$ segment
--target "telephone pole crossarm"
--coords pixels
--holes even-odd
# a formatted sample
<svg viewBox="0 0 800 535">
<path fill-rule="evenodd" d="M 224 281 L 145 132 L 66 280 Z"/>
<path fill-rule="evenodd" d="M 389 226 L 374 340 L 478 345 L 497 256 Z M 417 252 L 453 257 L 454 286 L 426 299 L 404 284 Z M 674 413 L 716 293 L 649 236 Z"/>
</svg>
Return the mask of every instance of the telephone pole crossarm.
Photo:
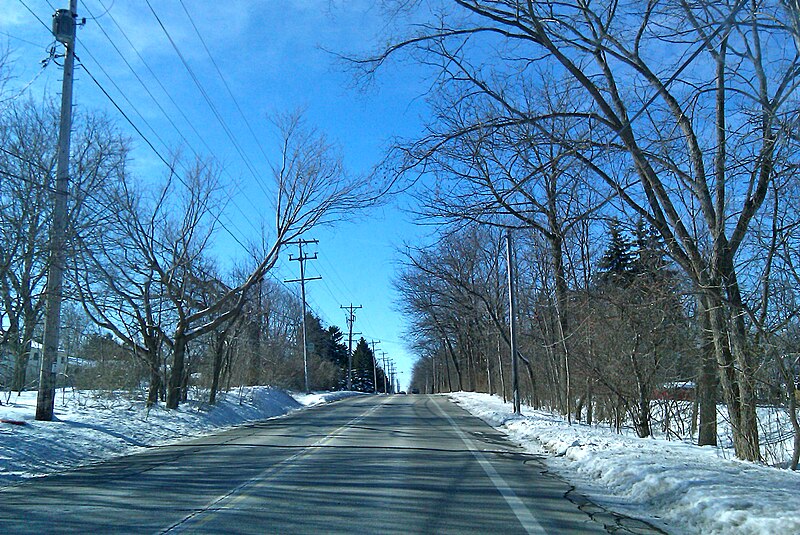
<svg viewBox="0 0 800 535">
<path fill-rule="evenodd" d="M 349 334 L 348 337 L 349 342 L 348 345 L 348 363 L 347 370 L 346 387 L 348 391 L 352 391 L 352 357 L 353 349 L 352 351 L 353 335 L 353 327 L 355 320 L 355 310 L 363 308 L 361 305 L 355 306 L 351 303 L 349 307 L 343 305 L 339 308 L 349 311 L 348 315 L 346 319 Z"/>
<path fill-rule="evenodd" d="M 302 314 L 303 361 L 304 365 L 304 386 L 307 393 L 310 391 L 308 369 L 307 338 L 306 321 L 306 316 L 307 306 L 305 290 L 305 281 L 320 280 L 319 276 L 310 278 L 305 276 L 305 262 L 309 260 L 313 260 L 317 259 L 317 252 L 312 256 L 305 255 L 303 250 L 304 246 L 310 244 L 317 244 L 319 240 L 307 240 L 299 239 L 285 244 L 288 245 L 298 245 L 298 257 L 289 256 L 289 261 L 298 261 L 300 266 L 300 279 L 286 280 L 285 283 L 300 282 L 301 286 Z"/>
</svg>

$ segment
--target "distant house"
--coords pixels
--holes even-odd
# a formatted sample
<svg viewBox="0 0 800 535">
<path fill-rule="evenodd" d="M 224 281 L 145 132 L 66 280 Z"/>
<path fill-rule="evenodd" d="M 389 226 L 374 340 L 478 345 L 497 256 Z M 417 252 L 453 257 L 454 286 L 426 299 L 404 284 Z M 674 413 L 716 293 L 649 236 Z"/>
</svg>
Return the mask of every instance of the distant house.
<svg viewBox="0 0 800 535">
<path fill-rule="evenodd" d="M 41 343 L 35 341 L 31 343 L 31 350 L 27 365 L 26 376 L 26 384 L 31 385 L 38 384 L 41 362 L 41 357 L 43 349 Z M 13 376 L 15 364 L 15 355 L 8 351 L 6 347 L 0 347 L 0 384 L 8 386 L 11 383 Z M 66 373 L 68 358 L 66 354 L 63 350 L 59 350 L 56 362 L 56 374 L 62 376 Z"/>
</svg>

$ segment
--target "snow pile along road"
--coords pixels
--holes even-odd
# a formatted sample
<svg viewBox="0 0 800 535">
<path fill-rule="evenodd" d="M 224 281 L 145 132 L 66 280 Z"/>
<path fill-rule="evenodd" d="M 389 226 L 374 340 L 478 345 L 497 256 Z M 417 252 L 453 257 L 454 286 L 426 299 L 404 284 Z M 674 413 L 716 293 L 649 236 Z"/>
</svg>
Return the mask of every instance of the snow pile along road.
<svg viewBox="0 0 800 535">
<path fill-rule="evenodd" d="M 495 396 L 472 393 L 455 393 L 450 397 L 470 412 L 503 432 L 531 453 L 546 455 L 545 462 L 556 472 L 576 486 L 579 492 L 614 510 L 648 520 L 671 533 L 748 534 L 800 533 L 800 474 L 725 458 L 717 449 L 658 439 L 643 439 L 617 434 L 607 428 L 567 423 L 564 419 L 549 413 L 523 408 L 523 416 L 514 416 L 512 405 Z"/>
<path fill-rule="evenodd" d="M 116 394 L 104 392 L 58 391 L 55 409 L 56 422 L 34 421 L 37 392 L 25 392 L 20 396 L 13 394 L 0 408 L 0 420 L 24 422 L 24 426 L 0 422 L 0 487 L 24 478 L 54 472 L 132 452 L 137 449 L 210 433 L 225 427 L 280 416 L 304 406 L 283 390 L 267 387 L 252 387 L 219 394 L 217 404 L 212 406 L 200 401 L 187 401 L 177 410 L 166 410 L 160 406 L 154 406 L 148 411 L 143 402 L 128 400 L 129 393 Z M 337 398 L 336 393 L 317 395 L 314 400 L 320 404 Z"/>
<path fill-rule="evenodd" d="M 361 392 L 349 391 L 334 391 L 332 392 L 325 392 L 304 394 L 302 393 L 294 393 L 293 396 L 297 401 L 299 403 L 304 406 L 314 406 L 331 402 L 350 397 L 368 395 Z"/>
</svg>

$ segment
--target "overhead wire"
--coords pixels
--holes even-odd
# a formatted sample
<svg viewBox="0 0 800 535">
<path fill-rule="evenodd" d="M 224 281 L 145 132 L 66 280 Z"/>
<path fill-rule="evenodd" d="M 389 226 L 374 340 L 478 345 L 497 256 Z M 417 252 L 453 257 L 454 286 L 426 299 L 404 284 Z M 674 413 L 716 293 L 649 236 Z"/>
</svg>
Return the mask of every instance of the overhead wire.
<svg viewBox="0 0 800 535">
<path fill-rule="evenodd" d="M 219 121 L 224 130 L 257 183 L 268 197 L 270 196 L 266 187 L 253 168 L 252 164 L 246 156 L 219 112 L 188 63 L 162 22 L 149 3 L 150 8 L 168 39 L 203 96 Z M 134 130 L 154 153 L 160 161 L 166 165 L 168 169 L 173 170 L 173 167 L 150 139 L 122 108 L 98 79 L 87 67 L 85 63 L 79 60 L 79 64 L 100 90 Z M 139 52 L 114 18 L 110 13 L 110 6 L 108 7 L 100 0 L 100 5 L 106 9 L 103 15 L 107 14 L 120 31 L 153 76 L 159 85 L 190 127 L 205 146 L 212 152 L 205 141 L 205 136 L 200 135 L 196 128 L 183 111 L 181 106 L 177 104 L 165 87 Z M 92 54 L 90 48 L 81 42 L 88 55 L 99 67 L 132 109 L 155 135 L 162 145 L 167 146 L 156 131 L 138 110 L 122 88 L 117 84 L 102 65 Z M 214 218 L 220 225 L 243 249 L 248 250 L 247 246 L 233 232 L 230 227 L 232 221 L 227 217 L 228 225 L 221 220 L 219 215 L 215 214 Z M 22 4 L 49 32 L 51 28 L 26 4 L 24 0 L 19 0 Z M 232 195 L 229 200 L 238 210 L 246 221 L 257 231 L 253 225 L 252 221 L 236 203 Z M 103 32 L 121 56 L 125 58 L 104 30 Z M 185 136 L 181 136 L 193 152 L 197 154 Z M 170 123 L 179 131 L 173 121 L 168 114 L 164 113 Z M 95 20 L 101 17 L 95 17 L 87 7 L 87 11 Z M 244 195 L 246 199 L 252 204 L 251 196 Z M 157 102 L 152 93 L 148 91 L 152 98 Z M 49 7 L 54 8 L 48 0 Z M 130 63 L 126 61 L 127 65 L 131 68 Z M 259 210 L 254 204 L 254 210 Z M 162 111 L 163 106 L 159 106 Z M 240 108 L 237 101 L 236 105 Z M 141 79 L 137 76 L 141 83 Z"/>
<path fill-rule="evenodd" d="M 174 172 L 174 165 L 169 163 L 167 160 L 131 119 L 85 65 L 81 63 L 82 68 L 123 117 L 171 172 Z M 221 219 L 221 214 L 211 213 L 212 217 L 230 236 L 235 241 L 247 251 L 248 248 Z M 179 182 L 189 190 L 190 187 L 179 173 L 174 173 Z"/>
<path fill-rule="evenodd" d="M 167 159 L 150 139 L 132 119 L 87 66 L 85 62 L 76 57 L 78 64 L 107 99 L 156 156 L 170 171 L 174 173 L 174 165 L 169 163 Z M 207 94 L 180 52 L 161 21 L 156 17 L 159 23 L 206 100 L 242 159 L 264 192 L 269 197 L 269 192 L 254 170 L 251 163 L 244 153 Z M 212 152 L 205 141 L 204 136 L 201 136 L 181 108 L 172 97 L 122 29 L 110 13 L 110 6 L 101 16 L 108 15 L 145 65 L 153 77 L 167 96 L 179 111 L 187 123 L 210 152 Z M 166 143 L 138 109 L 135 105 L 91 52 L 91 49 L 78 39 L 86 53 L 99 67 L 102 72 L 132 109 L 154 134 L 160 143 L 166 147 Z M 131 70 L 160 110 L 190 149 L 197 155 L 197 153 L 177 126 L 135 71 L 105 30 L 100 29 Z M 228 217 L 221 213 L 212 215 L 216 223 L 227 232 L 234 241 L 245 250 L 250 250 L 233 232 L 228 226 L 232 223 Z M 294 291 L 272 271 L 266 274 L 275 280 L 290 292 L 296 295 L 297 291 Z M 231 91 L 218 66 L 203 41 L 203 44 L 212 60 L 230 95 L 235 100 Z M 20 0 L 23 6 L 50 32 L 50 28 L 24 1 Z M 0 146 L 2 151 L 36 167 L 41 166 Z M 1 174 L 41 186 L 36 182 L 5 171 L 0 170 Z M 313 302 L 305 305 L 320 318 L 325 316 Z M 257 139 L 250 124 L 246 120 L 239 104 L 235 102 L 237 108 L 245 120 L 252 135 Z M 176 178 L 186 187 L 190 187 L 179 174 L 175 173 Z M 94 17 L 89 9 L 84 6 L 92 19 L 95 20 L 101 17 Z M 266 156 L 263 146 L 258 142 L 260 151 Z M 242 209 L 238 208 L 246 220 L 250 221 Z M 221 220 L 222 216 L 227 218 L 228 224 Z M 49 7 L 54 8 L 48 0 Z M 155 16 L 152 6 L 148 4 Z M 193 20 L 192 26 L 197 30 Z"/>
<path fill-rule="evenodd" d="M 209 154 L 213 154 L 213 151 L 206 141 L 205 137 L 198 130 L 183 110 L 183 107 L 173 98 L 171 94 L 164 85 L 160 78 L 154 71 L 146 59 L 142 55 L 123 28 L 117 21 L 113 14 L 108 11 L 108 16 L 116 28 L 126 41 L 128 45 L 145 67 L 155 82 L 170 101 L 173 106 L 178 112 L 191 130 L 204 147 Z M 105 5 L 102 0 L 98 0 L 100 5 L 105 8 Z M 102 24 L 97 23 L 101 30 L 103 32 Z M 133 67 L 129 67 L 134 71 Z M 187 145 L 190 145 L 187 140 Z"/>
<path fill-rule="evenodd" d="M 137 70 L 133 67 L 101 23 L 96 23 L 96 25 L 131 72 L 156 106 L 185 144 L 193 152 L 196 157 L 200 157 L 198 153 L 191 145 L 186 137 L 169 114 L 166 111 L 139 74 Z M 87 50 L 96 63 L 101 64 L 91 54 L 88 47 L 81 41 L 83 48 Z M 92 15 L 92 13 L 87 5 L 82 8 Z M 104 74 L 110 78 L 107 72 L 103 69 Z M 92 17 L 93 21 L 101 17 Z M 108 7 L 106 14 L 110 9 Z"/>
<path fill-rule="evenodd" d="M 200 155 L 183 133 L 172 118 L 158 100 L 138 73 L 133 67 L 105 29 L 101 24 L 97 23 L 97 26 L 135 77 L 159 110 L 182 140 L 187 148 L 199 159 Z M 123 96 L 130 106 L 133 107 L 139 117 L 147 124 L 151 131 L 156 131 L 137 109 L 124 92 L 114 81 L 102 65 L 91 53 L 90 49 L 81 42 L 82 45 L 92 59 L 100 66 L 101 70 Z M 239 210 L 253 230 L 258 231 L 255 227 L 250 219 L 246 217 L 243 209 L 236 204 L 232 192 L 229 192 L 229 201 Z M 180 112 L 180 108 L 173 100 L 153 71 L 147 67 L 160 86 Z M 198 136 L 212 155 L 213 153 L 202 136 Z M 156 132 L 156 136 L 165 148 L 168 144 L 162 140 Z M 184 118 L 194 130 L 193 126 L 184 113 Z M 134 47 L 135 51 L 139 57 L 144 62 L 143 58 Z M 84 7 L 91 16 L 91 11 L 86 7 Z M 108 13 L 110 8 L 105 11 Z M 92 17 L 96 19 L 100 17 Z M 245 198 L 250 199 L 246 195 Z"/>
<path fill-rule="evenodd" d="M 227 92 L 248 129 L 259 150 L 266 160 L 268 157 L 262 143 L 255 133 L 253 128 L 242 109 L 238 101 L 230 87 L 225 76 L 223 74 L 206 43 L 206 42 L 196 25 L 192 16 L 186 7 L 183 0 L 179 0 L 182 7 L 205 51 L 211 61 Z"/>
<path fill-rule="evenodd" d="M 207 135 L 201 135 L 197 128 L 184 111 L 182 106 L 178 103 L 130 38 L 102 0 L 98 0 L 100 6 L 104 8 L 108 17 L 144 66 L 185 122 L 210 155 L 214 153 L 206 140 Z M 120 55 L 156 104 L 168 120 L 178 132 L 185 144 L 197 155 L 198 151 L 194 149 L 189 141 L 177 126 L 163 107 L 158 103 L 158 99 L 152 93 L 133 67 L 131 66 L 101 23 L 97 23 L 98 26 Z M 231 191 L 231 202 L 252 227 L 252 222 L 246 215 L 244 211 L 238 204 L 236 200 L 240 196 L 234 196 Z M 257 212 L 261 210 L 254 203 L 251 195 L 244 195 L 245 201 Z M 272 197 L 262 180 L 257 180 L 257 185 L 268 198 Z M 259 230 L 253 227 L 256 232 Z"/>
<path fill-rule="evenodd" d="M 51 28 L 29 7 L 25 1 L 26 0 L 18 0 L 27 10 L 32 15 L 50 32 Z M 51 7 L 52 9 L 52 4 Z"/>
<path fill-rule="evenodd" d="M 245 165 L 250 172 L 256 182 L 264 187 L 261 178 L 255 170 L 252 163 L 243 150 L 226 121 L 215 105 L 210 96 L 191 67 L 167 28 L 152 6 L 150 0 L 145 0 L 147 5 L 181 61 L 181 62 L 198 89 L 228 138 Z"/>
<path fill-rule="evenodd" d="M 220 113 L 163 23 L 148 0 L 148 6 L 192 79 L 198 88 L 247 168 L 263 191 L 268 195 L 266 187 Z M 162 163 L 173 173 L 174 167 L 150 139 L 134 121 L 92 72 L 86 63 L 77 58 L 79 65 L 101 92 Z M 95 16 L 87 6 L 83 6 L 92 21 L 107 15 L 123 36 L 186 122 L 209 151 L 213 152 L 200 134 L 177 103 L 110 12 L 112 6 L 107 6 L 100 0 L 99 4 L 106 10 L 101 16 Z M 261 153 L 266 159 L 266 151 L 256 135 L 240 105 L 184 3 L 180 3 L 212 63 Z M 93 54 L 90 48 L 78 38 L 76 38 L 88 55 L 134 112 L 154 135 L 160 144 L 166 147 L 166 143 L 137 107 Z M 173 128 L 194 154 L 198 154 L 191 144 L 150 90 L 104 28 L 98 23 L 98 27 L 117 52 Z M 229 226 L 232 222 L 229 217 L 218 214 L 212 214 L 214 221 L 222 227 L 238 245 L 248 251 L 248 247 L 232 231 Z M 18 0 L 50 33 L 50 28 L 27 4 L 24 0 Z M 309 308 L 326 321 L 330 321 L 312 299 Z M 271 271 L 268 275 L 277 281 L 290 291 L 293 291 Z M 337 297 L 326 281 L 323 285 L 335 301 Z M 189 187 L 180 175 L 176 173 L 176 177 L 185 187 Z M 249 221 L 245 213 L 239 208 L 245 219 Z M 51 9 L 55 9 L 52 3 L 48 0 Z M 14 177 L 33 182 L 23 177 Z M 228 224 L 221 220 L 226 217 Z M 7 171 L 2 173 L 11 176 Z"/>
<path fill-rule="evenodd" d="M 174 166 L 170 164 L 152 142 L 132 120 L 94 75 L 89 70 L 85 63 L 78 58 L 79 65 L 89 76 L 95 84 L 123 117 L 155 154 L 167 167 L 170 171 L 174 171 Z M 162 145 L 167 146 L 166 142 L 159 136 L 156 130 L 138 110 L 131 100 L 127 96 L 124 91 L 120 88 L 98 60 L 93 55 L 89 47 L 86 47 L 80 39 L 76 37 L 87 53 L 99 67 L 106 76 L 129 105 L 155 135 Z M 226 225 L 221 219 L 222 214 L 211 214 L 217 224 L 227 232 L 233 240 L 245 250 L 249 249 L 238 236 L 234 234 L 229 225 Z M 50 30 L 44 22 L 24 2 L 24 0 L 20 0 L 30 13 L 35 16 L 44 27 Z M 177 178 L 185 187 L 189 187 L 180 175 L 176 174 Z M 238 208 L 247 221 L 251 221 L 245 216 L 244 211 Z M 165 113 L 169 122 L 174 125 L 174 123 L 169 116 Z M 48 0 L 51 9 L 55 9 L 51 2 Z M 103 32 L 111 42 L 110 38 L 103 29 Z M 135 71 L 126 60 L 128 67 Z M 110 10 L 109 6 L 104 14 L 107 14 Z M 197 156 L 197 151 L 189 147 Z M 122 55 L 116 46 L 112 43 L 115 48 Z M 204 137 L 197 135 L 202 140 Z M 87 10 L 91 17 L 91 11 Z M 233 222 L 228 219 L 229 224 Z M 159 82 L 162 88 L 164 85 Z M 187 122 L 191 123 L 187 117 Z M 92 17 L 96 19 L 100 17 Z M 181 137 L 186 140 L 184 136 Z"/>
<path fill-rule="evenodd" d="M 178 103 L 164 85 L 160 78 L 154 71 L 147 60 L 145 59 L 110 12 L 110 7 L 106 11 L 109 18 L 145 67 L 160 88 L 207 151 L 213 155 L 213 151 L 206 141 L 206 136 L 201 135 L 193 123 L 183 110 L 182 106 Z M 127 60 L 122 52 L 102 25 L 98 22 L 97 25 L 137 79 L 161 112 L 181 138 L 189 150 L 199 159 L 200 155 L 169 114 L 139 75 L 137 71 Z M 236 200 L 242 196 L 234 195 L 234 191 L 228 191 L 229 200 L 255 232 L 259 231 Z M 244 195 L 244 199 L 250 204 L 254 211 L 258 212 L 259 208 L 255 206 L 251 196 Z M 269 196 L 268 192 L 262 187 L 262 191 Z M 106 7 L 101 0 L 99 5 Z M 230 177 L 232 183 L 236 182 Z M 237 192 L 242 191 L 238 187 Z"/>
<path fill-rule="evenodd" d="M 4 31 L 0 31 L 0 35 L 3 35 L 12 39 L 34 46 L 40 46 L 40 44 L 11 34 Z"/>
</svg>

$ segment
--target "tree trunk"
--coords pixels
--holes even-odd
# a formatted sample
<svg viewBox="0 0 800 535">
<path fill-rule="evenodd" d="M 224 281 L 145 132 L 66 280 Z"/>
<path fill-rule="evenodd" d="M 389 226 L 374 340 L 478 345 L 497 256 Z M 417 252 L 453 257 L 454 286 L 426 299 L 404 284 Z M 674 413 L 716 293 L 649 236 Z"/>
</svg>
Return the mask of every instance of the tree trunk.
<svg viewBox="0 0 800 535">
<path fill-rule="evenodd" d="M 643 378 L 638 359 L 635 349 L 630 355 L 631 366 L 636 379 L 637 389 L 636 413 L 634 419 L 637 434 L 639 438 L 648 438 L 651 434 L 650 418 L 650 413 L 648 385 Z"/>
<path fill-rule="evenodd" d="M 20 393 L 25 389 L 27 381 L 27 369 L 33 349 L 34 324 L 28 325 L 33 320 L 30 318 L 24 322 L 20 335 L 19 327 L 15 328 L 11 338 L 15 356 L 14 374 L 13 374 L 11 390 Z M 43 355 L 40 354 L 40 360 Z"/>
<path fill-rule="evenodd" d="M 789 416 L 792 426 L 794 432 L 793 449 L 792 459 L 790 465 L 790 470 L 797 470 L 800 459 L 800 422 L 798 421 L 797 408 L 797 404 L 799 392 L 791 380 L 787 383 L 789 399 L 788 406 Z"/>
<path fill-rule="evenodd" d="M 497 350 L 498 366 L 500 381 L 500 385 L 503 399 L 504 403 L 508 401 L 506 386 L 506 382 L 504 372 L 502 359 L 501 340 L 498 334 L 497 341 Z"/>
<path fill-rule="evenodd" d="M 463 382 L 462 371 L 460 368 L 459 364 L 452 346 L 449 340 L 445 337 L 445 342 L 450 359 L 452 362 L 456 373 L 458 386 L 458 391 L 463 391 Z M 452 393 L 452 384 L 450 384 L 450 373 L 448 367 L 448 383 L 449 389 Z"/>
<path fill-rule="evenodd" d="M 146 405 L 149 407 L 157 404 L 162 387 L 161 373 L 158 356 L 154 355 L 149 357 L 150 361 L 149 365 L 150 377 L 150 382 L 148 392 Z"/>
<path fill-rule="evenodd" d="M 585 400 L 585 395 L 581 395 L 578 399 L 575 407 L 574 414 L 574 418 L 576 422 L 580 423 L 582 419 L 583 407 Z"/>
<path fill-rule="evenodd" d="M 488 352 L 487 351 L 485 359 L 486 360 L 487 382 L 487 389 L 490 396 L 494 394 L 493 384 L 492 379 L 492 373 L 490 359 Z"/>
<path fill-rule="evenodd" d="M 181 330 L 175 333 L 173 348 L 173 361 L 168 383 L 166 408 L 170 409 L 177 409 L 182 398 L 183 378 L 185 367 L 186 340 Z"/>
<path fill-rule="evenodd" d="M 701 363 L 699 381 L 695 390 L 696 394 L 699 415 L 698 445 L 703 446 L 710 445 L 717 446 L 717 398 L 716 394 L 718 381 L 717 374 L 717 367 L 713 341 L 709 335 L 710 329 L 708 318 L 706 312 L 701 312 L 702 344 L 701 351 Z"/>
<path fill-rule="evenodd" d="M 11 390 L 20 393 L 25 389 L 28 361 L 29 363 L 31 345 L 24 343 L 20 344 L 14 340 L 12 342 L 12 351 L 14 355 L 14 369 L 12 379 Z"/>
<path fill-rule="evenodd" d="M 749 360 L 746 355 L 744 326 L 742 317 L 735 317 L 729 322 L 725 312 L 729 308 L 720 297 L 709 291 L 707 294 L 709 322 L 714 342 L 714 347 L 721 383 L 731 422 L 734 449 L 738 458 L 743 460 L 756 461 L 760 460 L 759 436 L 755 408 L 755 396 L 752 380 L 753 376 Z"/>
<path fill-rule="evenodd" d="M 217 336 L 216 342 L 214 345 L 214 358 L 212 368 L 212 382 L 209 395 L 209 404 L 214 405 L 216 402 L 216 396 L 219 386 L 225 348 L 225 344 L 227 336 L 227 331 L 224 331 Z"/>
<path fill-rule="evenodd" d="M 587 391 L 586 414 L 586 422 L 589 426 L 593 424 L 593 395 L 592 384 L 591 379 L 587 378 Z"/>
</svg>

